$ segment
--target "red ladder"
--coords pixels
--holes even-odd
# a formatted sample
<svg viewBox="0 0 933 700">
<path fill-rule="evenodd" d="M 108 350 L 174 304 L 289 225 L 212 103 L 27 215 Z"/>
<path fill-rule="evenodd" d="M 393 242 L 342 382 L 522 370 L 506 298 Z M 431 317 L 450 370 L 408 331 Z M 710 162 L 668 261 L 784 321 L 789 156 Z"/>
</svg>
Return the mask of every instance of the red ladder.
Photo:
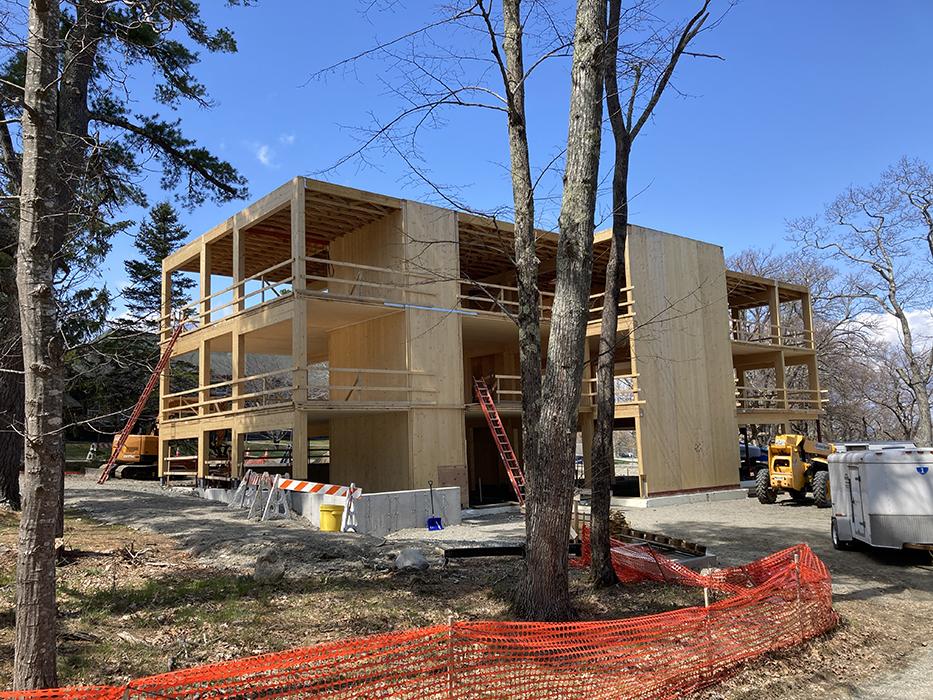
<svg viewBox="0 0 933 700">
<path fill-rule="evenodd" d="M 496 444 L 499 454 L 518 499 L 519 505 L 524 505 L 525 499 L 525 476 L 512 447 L 494 402 L 490 391 L 484 379 L 474 379 L 474 390 Z"/>
<path fill-rule="evenodd" d="M 186 325 L 183 321 L 174 330 L 158 362 L 151 375 L 147 384 L 139 398 L 129 419 L 119 436 L 116 444 L 113 448 L 107 463 L 102 468 L 98 483 L 102 484 L 108 480 L 114 468 L 118 456 L 133 429 L 160 377 L 168 364 L 173 347 Z"/>
</svg>

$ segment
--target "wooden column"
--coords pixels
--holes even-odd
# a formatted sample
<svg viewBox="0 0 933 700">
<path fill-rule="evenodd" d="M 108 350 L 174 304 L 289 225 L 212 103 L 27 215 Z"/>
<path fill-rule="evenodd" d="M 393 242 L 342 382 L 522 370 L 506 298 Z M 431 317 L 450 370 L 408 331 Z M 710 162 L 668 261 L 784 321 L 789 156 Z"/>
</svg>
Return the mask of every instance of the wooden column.
<svg viewBox="0 0 933 700">
<path fill-rule="evenodd" d="M 160 479 L 164 476 L 165 458 L 167 456 L 168 440 L 160 435 L 158 442 L 158 450 L 157 475 Z"/>
<path fill-rule="evenodd" d="M 293 459 L 292 472 L 292 476 L 297 479 L 307 479 L 308 475 L 308 461 L 309 457 L 308 442 L 308 423 L 307 414 L 300 410 L 295 410 L 293 417 L 292 440 L 292 453 Z"/>
<path fill-rule="evenodd" d="M 809 399 L 813 402 L 811 406 L 817 410 L 822 410 L 822 398 L 820 392 L 820 388 L 817 365 L 817 355 L 813 355 L 807 358 L 808 384 L 810 391 Z"/>
<path fill-rule="evenodd" d="M 231 428 L 230 459 L 230 476 L 233 478 L 240 478 L 242 473 L 241 464 L 243 459 L 244 447 L 244 434 L 239 432 L 235 426 Z"/>
<path fill-rule="evenodd" d="M 291 228 L 293 289 L 296 291 L 293 297 L 292 334 L 293 376 L 293 400 L 297 406 L 307 402 L 308 370 L 308 356 L 307 333 L 308 323 L 306 299 L 300 295 L 306 288 L 306 269 L 305 206 L 305 189 L 304 178 L 295 178 L 291 204 Z"/>
<path fill-rule="evenodd" d="M 736 375 L 736 389 L 737 393 L 736 402 L 739 408 L 744 407 L 744 403 L 742 400 L 746 397 L 745 393 L 746 389 L 745 370 L 740 368 L 735 369 Z"/>
<path fill-rule="evenodd" d="M 299 291 L 306 290 L 306 231 L 305 208 L 305 182 L 303 178 L 299 177 L 293 181 L 293 191 L 290 208 L 291 212 L 291 239 L 293 288 Z"/>
<path fill-rule="evenodd" d="M 161 299 L 160 314 L 161 316 L 159 324 L 160 332 L 160 340 L 165 341 L 169 339 L 173 326 L 173 320 L 171 317 L 172 306 L 171 271 L 163 267 L 161 275 Z"/>
<path fill-rule="evenodd" d="M 200 306 L 199 310 L 200 318 L 200 325 L 205 325 L 211 322 L 210 314 L 211 300 L 206 298 L 211 295 L 211 262 L 210 247 L 207 243 L 202 241 L 200 256 Z"/>
<path fill-rule="evenodd" d="M 582 444 L 584 467 L 584 482 L 588 487 L 591 483 L 592 469 L 592 449 L 594 430 L 595 411 L 592 397 L 585 396 L 581 398 L 581 407 L 589 408 L 588 411 L 580 413 L 580 428 Z M 589 381 L 595 376 L 590 348 L 589 338 L 587 338 L 584 345 L 584 393 L 589 393 L 595 391 L 595 382 Z"/>
<path fill-rule="evenodd" d="M 777 345 L 782 345 L 781 323 L 780 314 L 780 305 L 779 288 L 776 282 L 775 284 L 769 291 L 769 297 L 770 333 L 772 337 L 771 342 Z"/>
<path fill-rule="evenodd" d="M 243 387 L 240 381 L 245 377 L 245 359 L 244 336 L 234 329 L 231 339 L 231 351 L 232 399 L 232 407 L 235 412 L 243 408 L 242 402 L 238 397 L 243 393 Z"/>
<path fill-rule="evenodd" d="M 206 388 L 211 384 L 211 365 L 210 340 L 201 340 L 199 344 L 198 358 L 199 362 L 198 366 L 199 386 L 201 390 L 198 392 L 199 400 L 202 404 L 197 412 L 202 416 L 208 416 L 211 407 L 202 403 L 210 399 L 210 390 Z"/>
<path fill-rule="evenodd" d="M 805 345 L 811 349 L 815 349 L 815 340 L 813 332 L 813 327 L 812 304 L 811 294 L 808 292 L 803 295 L 801 300 L 803 324 L 805 337 L 804 336 Z"/>
<path fill-rule="evenodd" d="M 778 393 L 777 407 L 785 410 L 788 408 L 785 366 L 783 351 L 776 351 L 775 368 L 776 388 L 779 390 Z"/>
<path fill-rule="evenodd" d="M 240 215 L 235 215 L 233 219 L 232 248 L 232 272 L 234 288 L 233 293 L 233 314 L 241 312 L 245 309 L 244 290 L 245 268 L 245 248 L 244 233 L 240 225 Z"/>
<path fill-rule="evenodd" d="M 165 342 L 169 340 L 172 331 L 171 306 L 171 272 L 163 267 L 162 276 L 162 286 L 161 309 L 162 320 L 160 322 L 160 341 Z M 170 392 L 171 361 L 159 377 L 158 394 L 160 423 L 164 407 L 163 397 Z M 164 347 L 160 349 L 160 354 L 164 351 Z M 160 471 L 162 465 L 160 456 Z"/>
<path fill-rule="evenodd" d="M 307 288 L 306 271 L 306 259 L 305 180 L 300 177 L 294 179 L 291 206 L 292 286 L 295 293 L 293 298 L 292 333 L 293 377 L 293 398 L 296 408 L 293 415 L 292 440 L 292 476 L 299 479 L 306 479 L 308 474 L 308 436 L 307 415 L 298 408 L 308 401 L 308 356 L 307 333 L 308 325 L 307 300 L 300 294 Z"/>
<path fill-rule="evenodd" d="M 209 456 L 209 431 L 198 431 L 197 450 L 197 479 L 204 479 L 207 473 L 206 462 Z"/>
</svg>

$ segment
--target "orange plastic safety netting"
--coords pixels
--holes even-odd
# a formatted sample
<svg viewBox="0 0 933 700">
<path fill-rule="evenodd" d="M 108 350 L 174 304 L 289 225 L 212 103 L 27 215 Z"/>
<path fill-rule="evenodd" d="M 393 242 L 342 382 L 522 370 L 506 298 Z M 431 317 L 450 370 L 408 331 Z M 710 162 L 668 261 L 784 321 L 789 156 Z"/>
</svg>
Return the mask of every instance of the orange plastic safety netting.
<svg viewBox="0 0 933 700">
<path fill-rule="evenodd" d="M 652 580 L 709 588 L 726 597 L 712 604 L 628 619 L 556 624 L 509 622 L 462 622 L 340 641 L 138 679 L 122 686 L 55 690 L 0 694 L 0 698 L 90 699 L 199 698 L 436 698 L 440 699 L 519 698 L 672 698 L 713 682 L 749 658 L 799 644 L 832 628 L 838 621 L 831 604 L 830 576 L 825 566 L 805 544 L 792 547 L 745 566 L 723 569 L 702 575 L 646 548 L 612 541 L 613 565 L 623 581 Z M 576 565 L 585 565 L 589 553 L 586 546 Z"/>
</svg>

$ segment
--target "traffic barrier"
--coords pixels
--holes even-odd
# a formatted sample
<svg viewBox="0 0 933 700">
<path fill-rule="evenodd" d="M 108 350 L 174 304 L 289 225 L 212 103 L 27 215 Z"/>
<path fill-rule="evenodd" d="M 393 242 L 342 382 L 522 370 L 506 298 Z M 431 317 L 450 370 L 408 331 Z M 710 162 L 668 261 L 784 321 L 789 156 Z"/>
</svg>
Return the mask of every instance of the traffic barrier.
<svg viewBox="0 0 933 700">
<path fill-rule="evenodd" d="M 259 474 L 251 470 L 247 470 L 241 480 L 228 507 L 238 509 L 247 508 L 251 506 L 254 499 L 259 482 Z"/>
<path fill-rule="evenodd" d="M 271 495 L 273 488 L 273 477 L 267 472 L 262 473 L 259 477 L 252 495 L 252 499 L 249 504 L 247 519 L 260 519 L 269 495 Z"/>
<path fill-rule="evenodd" d="M 261 519 L 265 521 L 280 518 L 287 518 L 289 513 L 288 504 L 285 496 L 286 491 L 332 497 L 345 499 L 344 510 L 340 531 L 356 531 L 356 520 L 353 502 L 362 495 L 362 489 L 351 483 L 350 487 L 323 483 L 291 479 L 287 477 L 276 477 L 272 484 Z"/>
<path fill-rule="evenodd" d="M 831 581 L 826 567 L 805 544 L 797 545 L 747 565 L 699 574 L 639 545 L 611 541 L 613 566 L 623 581 L 655 580 L 713 590 L 725 597 L 717 602 L 658 614 L 617 620 L 549 624 L 493 621 L 462 622 L 344 640 L 142 678 L 120 686 L 0 694 L 2 698 L 86 699 L 213 698 L 426 698 L 468 700 L 483 698 L 631 698 L 641 700 L 677 697 L 713 683 L 751 658 L 800 644 L 833 628 L 838 621 L 831 604 Z M 585 538 L 580 565 L 585 565 L 589 550 Z"/>
</svg>

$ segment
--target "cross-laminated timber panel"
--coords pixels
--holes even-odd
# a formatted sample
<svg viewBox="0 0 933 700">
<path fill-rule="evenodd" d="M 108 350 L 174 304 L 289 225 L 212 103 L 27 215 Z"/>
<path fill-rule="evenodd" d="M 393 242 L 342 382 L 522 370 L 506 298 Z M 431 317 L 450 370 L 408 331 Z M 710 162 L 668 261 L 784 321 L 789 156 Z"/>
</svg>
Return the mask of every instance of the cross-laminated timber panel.
<svg viewBox="0 0 933 700">
<path fill-rule="evenodd" d="M 628 281 L 634 288 L 635 328 L 633 332 L 632 356 L 639 378 L 639 397 L 646 400 L 638 420 L 640 470 L 643 496 L 669 492 L 736 486 L 738 451 L 731 348 L 727 330 L 728 311 L 723 253 L 718 246 L 634 226 L 629 231 L 627 246 Z"/>
</svg>

